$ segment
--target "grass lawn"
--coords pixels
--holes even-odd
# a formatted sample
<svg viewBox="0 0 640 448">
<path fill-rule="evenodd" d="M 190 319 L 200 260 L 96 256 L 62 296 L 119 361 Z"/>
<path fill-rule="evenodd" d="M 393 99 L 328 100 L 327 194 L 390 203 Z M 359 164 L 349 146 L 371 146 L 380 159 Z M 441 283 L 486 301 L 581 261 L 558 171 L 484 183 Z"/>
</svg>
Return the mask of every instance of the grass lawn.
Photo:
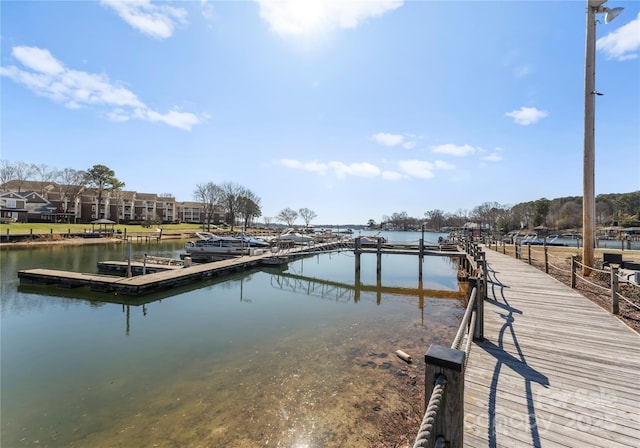
<svg viewBox="0 0 640 448">
<path fill-rule="evenodd" d="M 78 224 L 30 223 L 0 223 L 0 234 L 31 234 L 59 234 L 74 233 L 91 232 L 95 227 L 91 224 Z M 201 226 L 196 224 L 167 224 L 149 227 L 144 227 L 140 225 L 134 225 L 116 224 L 113 228 L 120 232 L 124 232 L 126 228 L 127 233 L 145 233 L 156 232 L 156 228 L 161 228 L 164 234 L 191 232 L 201 230 Z M 111 230 L 110 224 L 106 229 Z M 98 230 L 97 224 L 94 229 Z"/>
<path fill-rule="evenodd" d="M 14 235 L 23 234 L 45 235 L 52 234 L 61 234 L 90 232 L 99 230 L 99 226 L 88 223 L 83 224 L 47 223 L 0 223 L 0 235 L 10 234 Z M 146 227 L 139 225 L 117 224 L 112 227 L 120 233 L 124 233 L 126 228 L 127 234 L 132 234 L 155 233 L 157 229 L 162 229 L 163 235 L 174 235 L 197 232 L 202 229 L 202 225 L 182 223 L 184 224 L 164 224 L 156 226 Z M 216 233 L 222 234 L 231 231 L 230 227 L 223 228 L 212 225 L 210 231 Z M 264 231 L 256 229 L 247 229 L 248 233 L 255 231 Z M 239 227 L 234 227 L 234 232 L 241 230 Z M 111 225 L 107 225 L 107 230 L 112 230 Z"/>
</svg>

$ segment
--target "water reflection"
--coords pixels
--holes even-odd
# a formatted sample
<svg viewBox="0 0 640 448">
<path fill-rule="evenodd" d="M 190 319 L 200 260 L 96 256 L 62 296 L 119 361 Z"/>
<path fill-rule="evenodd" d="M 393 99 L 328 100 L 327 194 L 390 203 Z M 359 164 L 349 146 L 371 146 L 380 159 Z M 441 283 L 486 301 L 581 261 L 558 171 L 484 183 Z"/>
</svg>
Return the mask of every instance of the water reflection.
<svg viewBox="0 0 640 448">
<path fill-rule="evenodd" d="M 2 253 L 1 395 L 0 445 L 5 446 L 297 446 L 323 447 L 392 445 L 399 440 L 381 435 L 412 434 L 421 416 L 422 366 L 419 360 L 430 343 L 450 344 L 464 310 L 461 301 L 429 297 L 427 291 L 441 288 L 450 293 L 459 291 L 455 267 L 445 260 L 426 260 L 424 284 L 417 283 L 415 259 L 386 260 L 380 280 L 375 277 L 375 259 L 363 260 L 361 286 L 356 289 L 353 256 L 313 257 L 290 264 L 288 271 L 248 271 L 223 279 L 211 279 L 124 303 L 110 303 L 116 296 L 84 290 L 18 286 L 16 270 L 46 266 L 85 272 L 95 269 L 97 261 L 120 258 L 124 248 L 116 247 L 69 249 L 68 253 L 46 250 Z M 410 366 L 393 355 L 398 348 L 413 355 L 417 361 Z M 166 257 L 173 249 L 160 248 Z M 152 253 L 146 246 L 139 251 Z"/>
</svg>

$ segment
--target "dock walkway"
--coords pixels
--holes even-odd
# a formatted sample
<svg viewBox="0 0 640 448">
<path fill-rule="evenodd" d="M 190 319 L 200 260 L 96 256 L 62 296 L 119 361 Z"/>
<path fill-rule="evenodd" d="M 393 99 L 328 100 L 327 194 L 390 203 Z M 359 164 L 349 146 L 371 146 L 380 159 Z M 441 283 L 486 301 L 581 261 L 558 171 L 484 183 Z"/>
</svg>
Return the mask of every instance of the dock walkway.
<svg viewBox="0 0 640 448">
<path fill-rule="evenodd" d="M 487 249 L 486 254 L 489 283 L 485 305 L 484 342 L 472 346 L 465 372 L 465 447 L 640 447 L 640 336 L 608 312 L 565 285 L 526 263 Z"/>
</svg>

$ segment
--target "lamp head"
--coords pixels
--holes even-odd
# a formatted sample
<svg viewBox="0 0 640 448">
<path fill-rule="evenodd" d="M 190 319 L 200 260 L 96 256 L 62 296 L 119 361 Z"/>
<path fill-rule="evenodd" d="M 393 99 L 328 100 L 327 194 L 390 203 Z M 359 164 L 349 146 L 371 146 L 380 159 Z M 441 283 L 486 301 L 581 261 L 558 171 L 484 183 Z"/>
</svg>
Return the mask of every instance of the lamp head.
<svg viewBox="0 0 640 448">
<path fill-rule="evenodd" d="M 606 24 L 610 23 L 613 20 L 622 12 L 624 8 L 622 7 L 615 7 L 617 8 L 610 9 L 606 8 L 605 21 Z"/>
</svg>

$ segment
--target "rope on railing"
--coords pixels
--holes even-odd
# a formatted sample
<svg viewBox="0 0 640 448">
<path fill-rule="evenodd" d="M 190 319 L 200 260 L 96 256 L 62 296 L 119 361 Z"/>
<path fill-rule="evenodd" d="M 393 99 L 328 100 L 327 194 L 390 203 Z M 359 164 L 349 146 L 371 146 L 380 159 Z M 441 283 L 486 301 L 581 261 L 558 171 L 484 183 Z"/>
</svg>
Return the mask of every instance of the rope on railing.
<svg viewBox="0 0 640 448">
<path fill-rule="evenodd" d="M 477 292 L 477 288 L 473 288 L 470 297 L 465 313 L 457 333 L 451 346 L 452 349 L 458 349 L 463 338 L 465 333 L 465 331 L 468 326 L 470 317 L 475 303 Z"/>
<path fill-rule="evenodd" d="M 475 332 L 476 320 L 476 312 L 474 309 L 471 316 L 471 320 L 468 332 L 467 333 L 467 339 L 464 352 L 465 352 L 465 356 L 464 365 L 466 366 L 467 362 L 469 358 L 470 351 L 473 340 L 473 336 Z"/>
<path fill-rule="evenodd" d="M 626 302 L 633 307 L 634 307 L 639 310 L 640 310 L 640 306 L 639 306 L 631 301 L 631 300 L 622 295 L 618 292 L 618 297 Z"/>
<path fill-rule="evenodd" d="M 594 287 L 607 291 L 610 289 L 608 288 L 593 282 L 589 280 L 585 277 L 581 275 L 576 273 L 575 276 L 586 283 L 589 284 Z M 588 266 L 576 260 L 575 263 L 580 266 L 583 267 L 590 269 L 590 271 L 598 273 L 598 272 L 603 273 L 608 273 L 608 271 L 606 271 Z"/>
<path fill-rule="evenodd" d="M 419 430 L 414 443 L 413 448 L 425 448 L 432 434 L 435 418 L 440 408 L 446 383 L 446 377 L 441 374 L 436 379 L 434 388 L 432 393 Z"/>
<path fill-rule="evenodd" d="M 443 399 L 445 385 L 447 381 L 444 374 L 439 374 L 436 379 L 434 385 L 426 410 L 413 446 L 413 448 L 423 448 L 427 446 L 432 435 L 435 421 Z M 471 291 L 465 313 L 451 347 L 454 351 L 458 349 L 465 335 L 467 335 L 467 340 L 465 348 L 465 366 L 468 359 L 475 331 L 476 321 L 476 314 L 475 305 L 478 294 L 478 287 L 474 286 Z M 472 243 L 464 245 L 465 251 L 469 254 L 474 253 L 473 260 L 477 259 L 478 246 Z M 444 436 L 438 435 L 434 443 L 436 448 L 444 448 L 447 444 Z M 480 266 L 476 264 L 475 268 L 482 276 L 486 276 L 484 265 Z"/>
<path fill-rule="evenodd" d="M 640 285 L 633 283 L 629 282 L 629 278 L 618 273 L 617 275 L 619 284 L 625 284 L 629 289 L 634 288 L 640 288 Z M 621 294 L 619 290 L 617 292 L 618 297 L 626 302 L 631 306 L 640 311 L 640 306 L 632 301 L 630 298 L 628 298 Z"/>
</svg>

